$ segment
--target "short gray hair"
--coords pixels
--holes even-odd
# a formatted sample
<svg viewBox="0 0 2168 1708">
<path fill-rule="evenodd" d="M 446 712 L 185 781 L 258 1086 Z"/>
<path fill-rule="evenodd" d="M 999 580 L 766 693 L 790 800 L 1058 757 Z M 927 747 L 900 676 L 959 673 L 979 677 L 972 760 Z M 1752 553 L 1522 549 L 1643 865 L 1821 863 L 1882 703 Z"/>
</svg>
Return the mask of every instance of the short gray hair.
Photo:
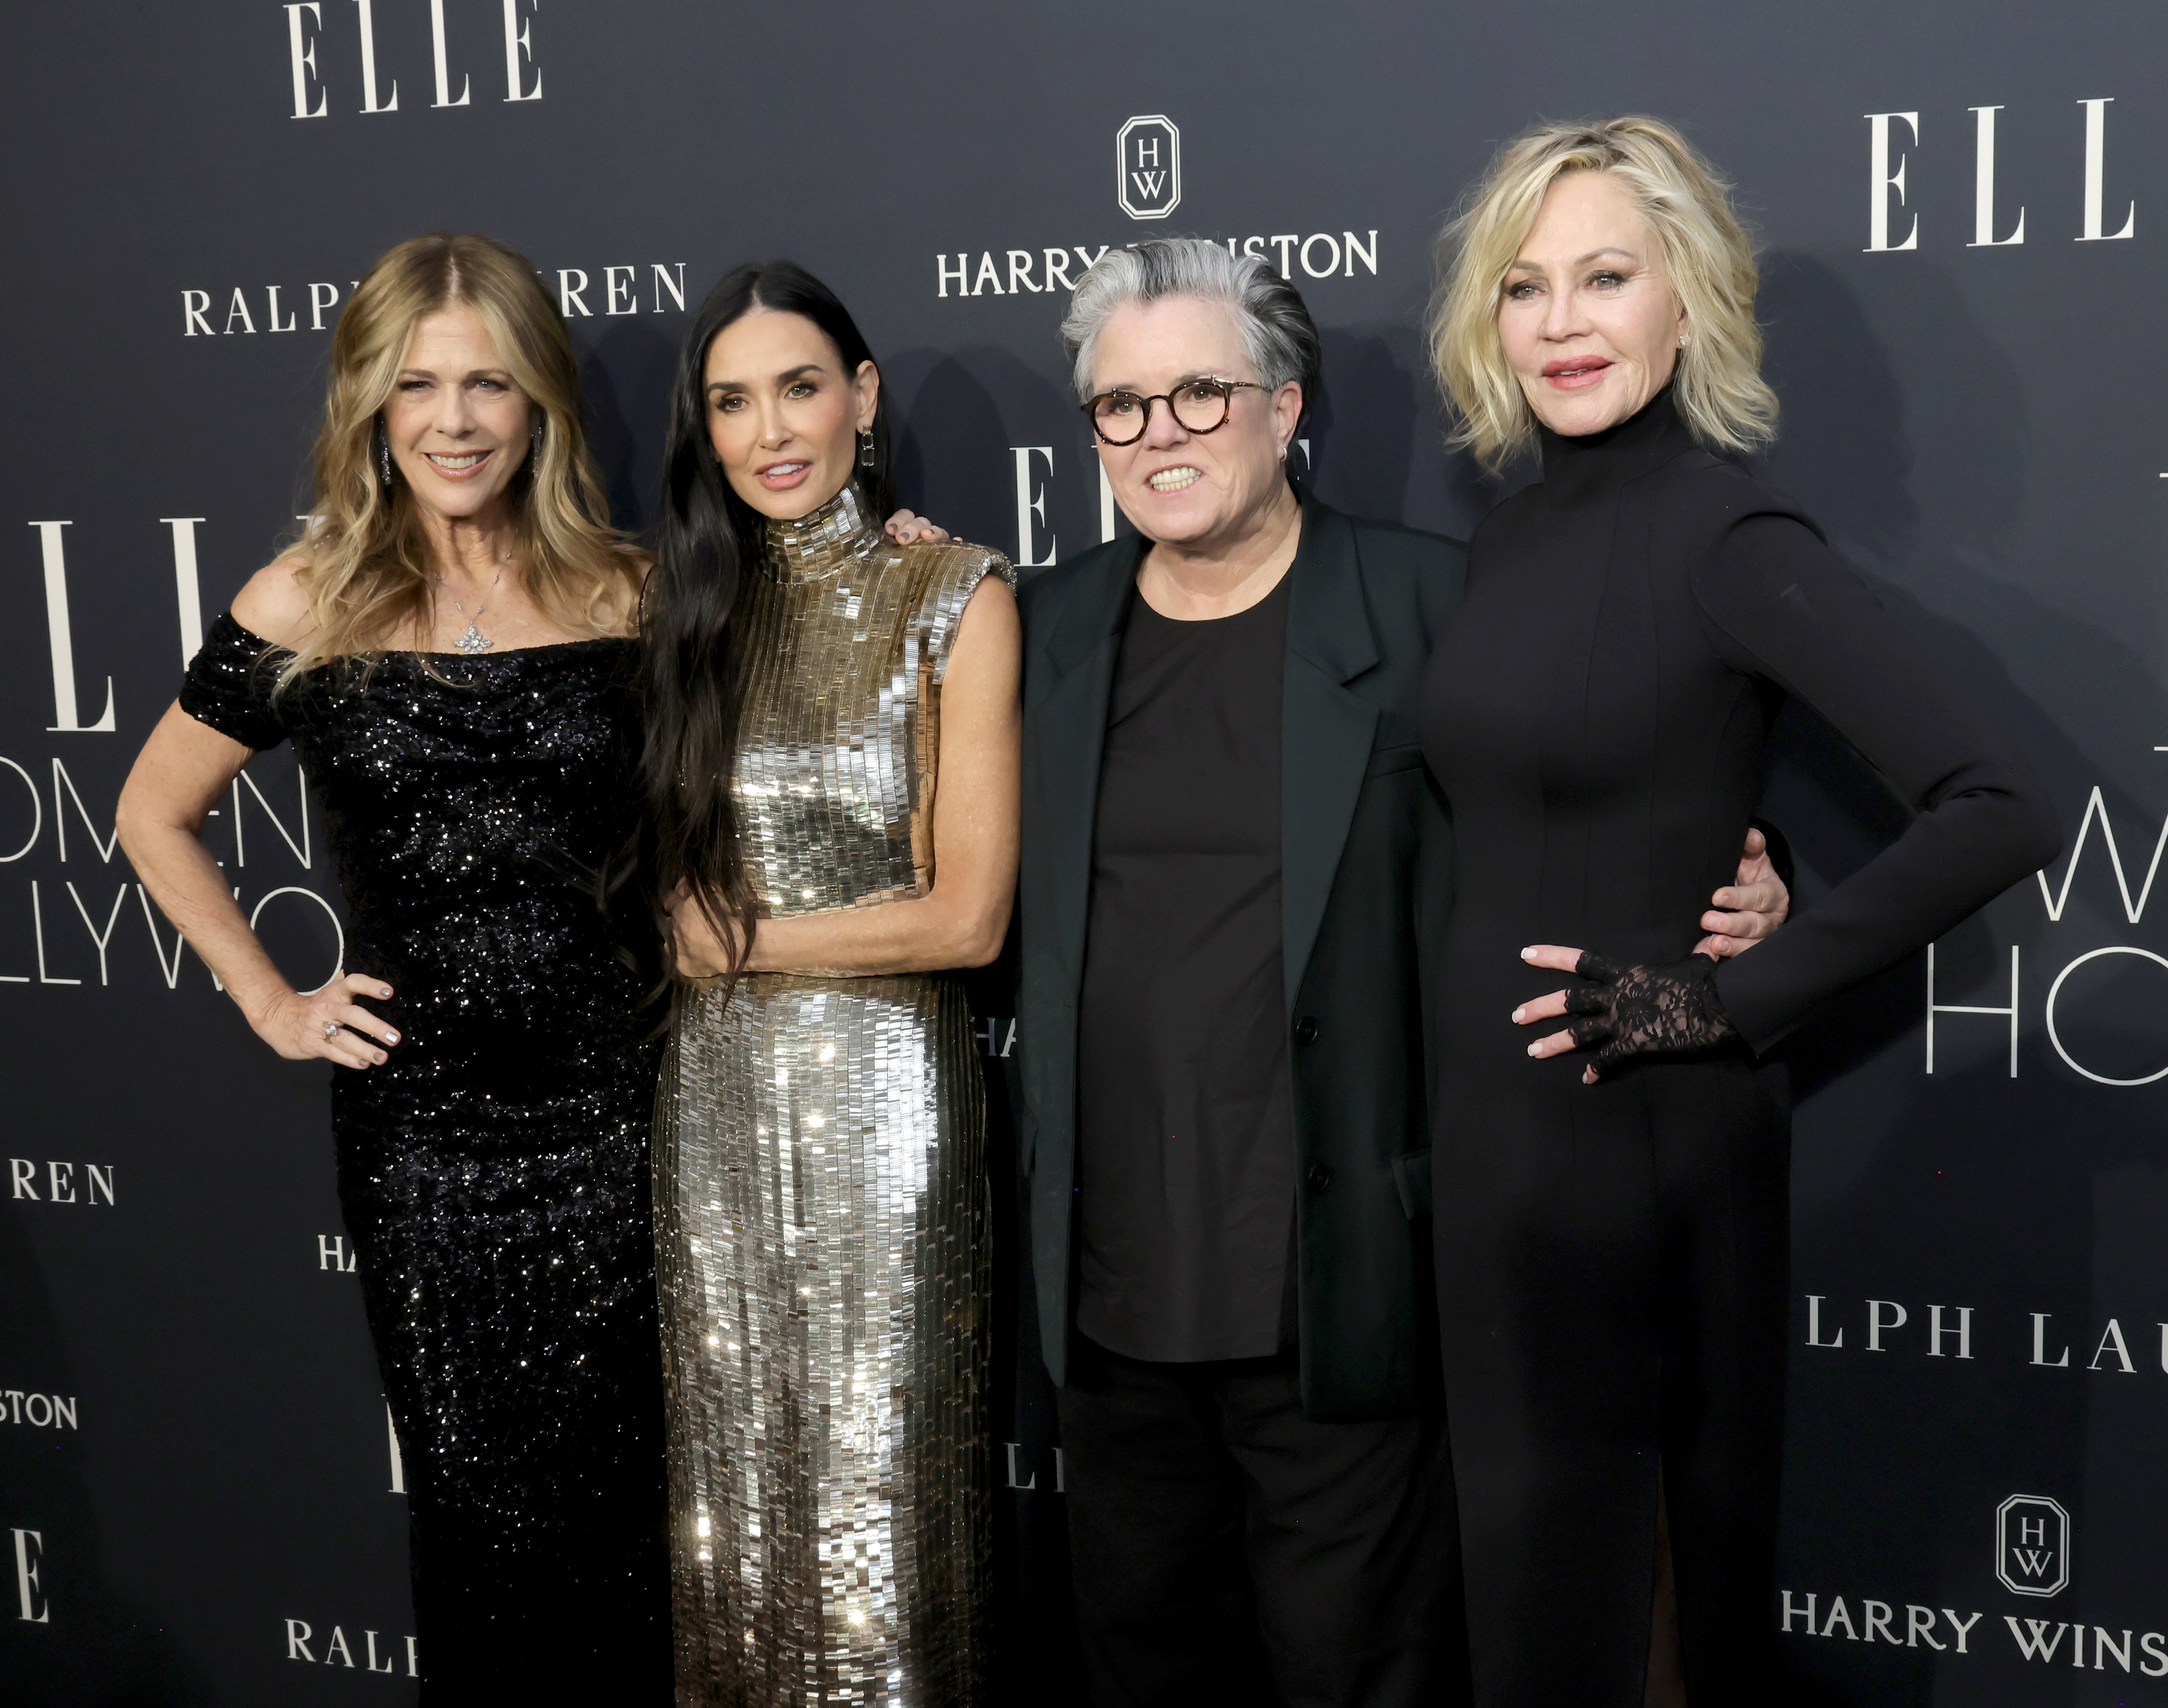
<svg viewBox="0 0 2168 1708">
<path fill-rule="evenodd" d="M 1116 310 L 1130 304 L 1144 306 L 1165 299 L 1187 297 L 1225 305 L 1234 312 L 1248 358 L 1260 383 L 1273 390 L 1291 381 L 1301 385 L 1305 410 L 1315 402 L 1321 358 L 1318 332 L 1299 292 L 1260 254 L 1237 254 L 1212 240 L 1162 237 L 1106 252 L 1076 285 L 1061 331 L 1079 402 L 1092 396 L 1092 362 L 1097 339 Z"/>
</svg>

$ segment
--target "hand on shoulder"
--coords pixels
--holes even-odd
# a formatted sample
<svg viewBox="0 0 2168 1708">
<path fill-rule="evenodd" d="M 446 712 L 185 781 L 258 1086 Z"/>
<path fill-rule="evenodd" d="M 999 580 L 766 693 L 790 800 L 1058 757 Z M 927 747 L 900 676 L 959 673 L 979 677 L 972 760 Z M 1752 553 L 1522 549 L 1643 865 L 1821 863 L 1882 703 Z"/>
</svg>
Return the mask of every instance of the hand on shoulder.
<svg viewBox="0 0 2168 1708">
<path fill-rule="evenodd" d="M 300 579 L 309 561 L 305 555 L 296 551 L 284 555 L 253 575 L 231 603 L 231 612 L 236 621 L 252 633 L 281 647 L 298 651 L 314 627 L 309 597 Z"/>
</svg>

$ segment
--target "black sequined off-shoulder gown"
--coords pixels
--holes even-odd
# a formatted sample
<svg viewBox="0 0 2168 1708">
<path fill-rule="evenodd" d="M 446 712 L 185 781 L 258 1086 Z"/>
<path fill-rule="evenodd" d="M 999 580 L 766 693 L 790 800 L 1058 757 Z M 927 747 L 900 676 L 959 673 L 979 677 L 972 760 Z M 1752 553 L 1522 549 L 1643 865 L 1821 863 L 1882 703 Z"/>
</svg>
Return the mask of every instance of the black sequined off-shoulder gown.
<svg viewBox="0 0 2168 1708">
<path fill-rule="evenodd" d="M 590 875 L 630 820 L 625 785 L 632 642 L 606 639 L 478 656 L 388 654 L 319 668 L 273 698 L 280 653 L 226 616 L 218 619 L 189 672 L 180 705 L 208 726 L 258 751 L 290 737 L 318 795 L 349 915 L 345 970 L 383 977 L 396 994 L 375 1007 L 402 1036 L 385 1066 L 332 1071 L 332 1123 L 339 1191 L 376 1354 L 403 1452 L 423 1697 L 444 1703 L 555 1700 L 662 1702 L 670 1689 L 662 1417 L 651 1235 L 649 1127 L 658 1050 L 593 899 Z"/>
</svg>

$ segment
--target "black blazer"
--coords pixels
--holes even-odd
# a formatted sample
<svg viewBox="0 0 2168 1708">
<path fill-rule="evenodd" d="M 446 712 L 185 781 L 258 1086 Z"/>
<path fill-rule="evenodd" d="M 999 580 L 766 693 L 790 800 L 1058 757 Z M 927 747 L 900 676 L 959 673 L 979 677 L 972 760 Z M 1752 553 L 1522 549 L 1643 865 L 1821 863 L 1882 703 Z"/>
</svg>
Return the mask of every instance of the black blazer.
<svg viewBox="0 0 2168 1708">
<path fill-rule="evenodd" d="M 1305 1408 L 1321 1419 L 1375 1418 L 1407 1413 L 1435 1381 L 1436 1333 L 1429 1256 L 1429 1110 L 1437 1006 L 1424 982 L 1440 967 L 1452 881 L 1448 822 L 1418 743 L 1418 692 L 1432 644 L 1459 602 L 1465 556 L 1460 544 L 1395 526 L 1358 523 L 1307 499 L 1292 579 L 1283 707 L 1283 948 L 1298 1167 L 1299 1340 Z M 1102 748 L 1125 602 L 1146 543 L 1133 536 L 1101 546 L 1024 583 L 1025 662 L 1018 1045 L 1025 1105 L 1021 1157 L 1029 1181 L 1031 1236 L 1042 1342 L 1052 1377 L 1065 1381 L 1071 1328 L 1078 1020 Z"/>
</svg>

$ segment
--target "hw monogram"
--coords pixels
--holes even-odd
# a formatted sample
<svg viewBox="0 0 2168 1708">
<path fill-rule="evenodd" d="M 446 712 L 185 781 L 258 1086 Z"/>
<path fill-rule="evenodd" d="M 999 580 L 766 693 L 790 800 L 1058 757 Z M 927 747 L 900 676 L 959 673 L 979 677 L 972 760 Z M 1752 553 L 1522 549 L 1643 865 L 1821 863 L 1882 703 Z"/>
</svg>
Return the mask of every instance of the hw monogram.
<svg viewBox="0 0 2168 1708">
<path fill-rule="evenodd" d="M 2047 1598 L 2059 1594 L 2070 1583 L 2070 1519 L 2066 1509 L 2048 1497 L 2012 1495 L 1996 1509 L 1996 1575 L 2006 1588 L 2020 1596 Z"/>
<path fill-rule="evenodd" d="M 1177 127 L 1164 115 L 1145 115 L 1129 118 L 1118 133 L 1118 200 L 1124 212 L 1135 220 L 1162 220 L 1173 211 L 1181 200 L 1180 137 Z"/>
</svg>

